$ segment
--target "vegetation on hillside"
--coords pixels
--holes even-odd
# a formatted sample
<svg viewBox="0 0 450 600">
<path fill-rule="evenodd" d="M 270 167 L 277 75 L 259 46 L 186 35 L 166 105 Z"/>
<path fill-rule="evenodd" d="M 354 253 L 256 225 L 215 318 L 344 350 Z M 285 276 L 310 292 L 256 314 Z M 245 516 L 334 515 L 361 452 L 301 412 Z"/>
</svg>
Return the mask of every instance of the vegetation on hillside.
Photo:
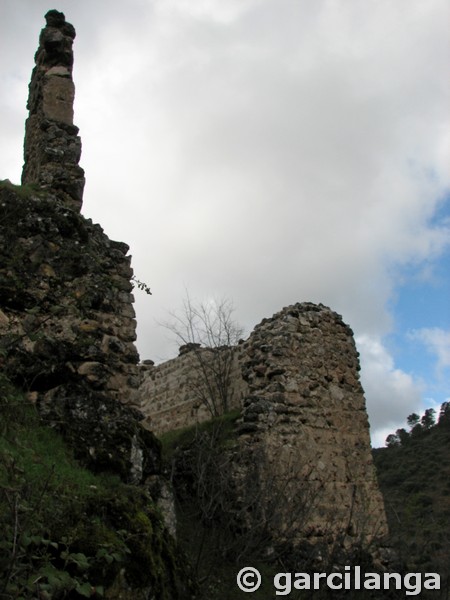
<svg viewBox="0 0 450 600">
<path fill-rule="evenodd" d="M 0 376 L 0 528 L 2 532 L 0 544 L 0 596 L 1 600 L 32 599 L 128 598 L 135 600 L 146 597 L 143 590 L 151 590 L 154 597 L 164 600 L 192 597 L 193 586 L 183 558 L 165 527 L 159 511 L 148 494 L 141 488 L 125 484 L 114 474 L 95 475 L 78 464 L 71 451 L 56 432 L 42 424 L 34 408 L 4 377 Z M 127 596 L 125 581 L 133 585 Z"/>
<path fill-rule="evenodd" d="M 20 197 L 23 198 L 28 198 L 34 195 L 43 195 L 44 193 L 41 188 L 37 185 L 30 184 L 24 185 L 17 185 L 12 183 L 8 178 L 4 180 L 0 180 L 0 189 L 6 189 L 12 191 Z"/>
<path fill-rule="evenodd" d="M 443 584 L 442 597 L 448 598 L 450 589 L 450 410 L 450 403 L 446 402 L 442 406 L 436 422 L 435 410 L 429 408 L 422 417 L 414 413 L 407 418 L 409 430 L 402 428 L 387 437 L 387 448 L 374 449 L 373 453 L 381 490 L 384 496 L 387 515 L 393 544 L 398 553 L 411 570 L 423 572 L 440 572 Z"/>
</svg>

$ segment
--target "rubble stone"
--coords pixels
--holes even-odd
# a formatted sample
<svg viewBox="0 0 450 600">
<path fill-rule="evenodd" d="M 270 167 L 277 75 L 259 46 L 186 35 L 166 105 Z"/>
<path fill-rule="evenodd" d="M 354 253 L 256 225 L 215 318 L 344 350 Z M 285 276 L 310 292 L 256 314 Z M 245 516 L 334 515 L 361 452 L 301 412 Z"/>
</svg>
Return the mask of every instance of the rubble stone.
<svg viewBox="0 0 450 600">
<path fill-rule="evenodd" d="M 46 16 L 47 26 L 41 31 L 38 49 L 35 56 L 36 65 L 33 71 L 29 89 L 29 97 L 27 106 L 29 113 L 25 129 L 24 157 L 25 161 L 22 176 L 22 183 L 35 185 L 57 194 L 67 205 L 76 210 L 81 210 L 85 181 L 83 169 L 78 165 L 81 154 L 81 141 L 78 135 L 78 128 L 73 124 L 75 88 L 72 77 L 73 61 L 72 47 L 76 32 L 73 26 L 66 22 L 64 14 L 52 9 Z"/>
</svg>

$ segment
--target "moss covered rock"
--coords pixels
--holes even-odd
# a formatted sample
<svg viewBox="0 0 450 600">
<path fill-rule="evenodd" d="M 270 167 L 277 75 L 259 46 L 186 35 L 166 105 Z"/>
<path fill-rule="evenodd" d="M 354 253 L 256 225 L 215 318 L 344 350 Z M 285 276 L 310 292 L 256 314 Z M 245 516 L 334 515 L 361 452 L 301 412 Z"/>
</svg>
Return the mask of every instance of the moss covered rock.
<svg viewBox="0 0 450 600">
<path fill-rule="evenodd" d="M 132 407 L 133 395 L 139 384 L 137 365 L 139 357 L 134 344 L 136 323 L 134 317 L 130 261 L 127 244 L 109 240 L 101 228 L 69 207 L 56 195 L 29 186 L 21 187 L 4 182 L 0 186 L 0 244 L 3 250 L 0 259 L 0 347 L 4 369 L 12 381 L 27 391 L 48 422 L 59 429 L 74 448 L 79 458 L 87 465 L 97 471 L 104 470 L 116 471 L 124 480 L 138 482 L 160 470 L 159 446 L 154 436 L 140 426 L 140 414 Z"/>
</svg>

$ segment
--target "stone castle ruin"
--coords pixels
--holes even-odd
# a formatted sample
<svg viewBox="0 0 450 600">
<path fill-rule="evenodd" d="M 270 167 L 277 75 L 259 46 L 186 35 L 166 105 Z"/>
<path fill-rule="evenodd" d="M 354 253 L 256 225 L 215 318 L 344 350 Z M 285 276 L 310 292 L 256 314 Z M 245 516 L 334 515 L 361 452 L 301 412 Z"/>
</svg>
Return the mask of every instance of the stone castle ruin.
<svg viewBox="0 0 450 600">
<path fill-rule="evenodd" d="M 194 351 L 188 347 L 179 357 L 157 366 L 149 364 L 138 366 L 132 274 L 127 244 L 110 240 L 100 227 L 80 215 L 85 175 L 79 164 L 81 144 L 73 118 L 74 86 L 72 76 L 74 30 L 61 13 L 52 10 L 46 15 L 47 25 L 42 31 L 29 93 L 22 189 L 5 183 L 0 186 L 1 219 L 0 302 L 0 364 L 11 380 L 25 389 L 44 417 L 72 443 L 78 457 L 95 470 L 113 469 L 125 480 L 140 483 L 160 472 L 160 445 L 153 435 L 187 426 L 209 418 L 205 406 L 193 395 Z M 386 518 L 371 456 L 368 420 L 359 375 L 359 363 L 351 329 L 331 310 L 321 305 L 302 303 L 289 306 L 257 325 L 247 340 L 233 348 L 228 408 L 242 411 L 237 427 L 238 442 L 233 451 L 237 488 L 251 475 L 261 490 L 277 491 L 282 496 L 272 534 L 280 539 L 289 535 L 316 541 L 331 533 L 343 536 L 348 544 L 380 538 L 387 534 Z M 292 499 L 305 485 L 313 499 L 307 518 L 298 519 L 290 534 L 286 528 Z M 262 515 L 271 500 L 261 493 Z"/>
<path fill-rule="evenodd" d="M 285 504 L 279 502 L 280 533 L 286 525 L 293 504 L 289 500 L 301 486 L 308 489 L 311 505 L 306 522 L 298 523 L 294 526 L 296 536 L 317 540 L 331 531 L 343 534 L 347 543 L 383 537 L 388 533 L 383 503 L 371 456 L 369 427 L 363 390 L 359 378 L 359 362 L 352 331 L 338 315 L 325 306 L 308 303 L 300 303 L 288 307 L 257 325 L 247 340 L 235 347 L 230 380 L 230 409 L 241 409 L 242 415 L 238 423 L 239 445 L 235 461 L 253 471 L 258 471 L 262 486 L 271 479 L 271 485 L 284 490 Z M 195 391 L 199 374 L 193 350 L 184 347 L 181 356 L 156 366 L 144 366 L 144 373 L 139 395 L 146 426 L 158 433 L 181 427 L 191 426 L 211 417 L 205 407 L 199 404 Z"/>
<path fill-rule="evenodd" d="M 178 357 L 167 361 L 155 366 L 153 361 L 145 361 L 140 365 L 142 381 L 138 391 L 137 399 L 139 407 L 145 418 L 143 422 L 146 427 L 158 435 L 173 430 L 191 426 L 211 419 L 214 413 L 204 400 L 205 394 L 205 377 L 200 367 L 200 362 L 204 361 L 207 365 L 214 361 L 217 349 L 210 349 L 194 344 L 187 344 L 180 347 L 180 353 Z M 242 408 L 243 399 L 248 389 L 248 385 L 241 376 L 241 345 L 230 348 L 230 370 L 227 388 L 228 409 L 233 410 Z"/>
<path fill-rule="evenodd" d="M 100 226 L 80 215 L 84 183 L 84 171 L 78 164 L 81 152 L 81 142 L 73 118 L 74 84 L 72 78 L 74 28 L 66 22 L 63 14 L 53 10 L 46 14 L 47 25 L 41 32 L 30 85 L 24 149 L 23 187 L 14 186 L 7 181 L 0 186 L 0 365 L 11 380 L 25 390 L 40 412 L 74 444 L 77 456 L 96 470 L 107 469 L 109 465 L 126 479 L 138 482 L 159 469 L 159 445 L 150 432 L 140 426 L 141 416 L 132 406 L 139 385 L 138 354 L 135 345 L 136 334 L 131 261 L 126 244 L 110 240 Z"/>
<path fill-rule="evenodd" d="M 29 96 L 27 106 L 29 114 L 26 124 L 24 151 L 25 160 L 22 177 L 22 184 L 34 184 L 57 193 L 68 205 L 80 211 L 85 181 L 84 172 L 78 163 L 81 155 L 81 141 L 78 135 L 78 128 L 73 124 L 75 88 L 72 76 L 73 64 L 74 60 L 72 46 L 76 34 L 73 26 L 66 22 L 63 14 L 53 10 L 48 12 L 46 16 L 47 25 L 41 32 L 38 49 L 35 56 L 36 65 L 33 71 L 29 88 Z"/>
</svg>

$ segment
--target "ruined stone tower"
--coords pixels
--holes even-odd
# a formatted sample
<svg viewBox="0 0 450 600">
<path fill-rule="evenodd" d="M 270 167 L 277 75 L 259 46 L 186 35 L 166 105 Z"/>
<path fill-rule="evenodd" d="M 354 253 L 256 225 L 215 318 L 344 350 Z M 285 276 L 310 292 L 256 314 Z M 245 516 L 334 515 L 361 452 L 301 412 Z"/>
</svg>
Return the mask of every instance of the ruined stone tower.
<svg viewBox="0 0 450 600">
<path fill-rule="evenodd" d="M 306 543 L 323 548 L 338 543 L 343 547 L 368 546 L 387 535 L 387 521 L 371 455 L 369 427 L 363 390 L 359 378 L 359 362 L 352 331 L 335 312 L 324 306 L 306 302 L 289 306 L 257 325 L 247 340 L 235 347 L 231 383 L 232 408 L 241 407 L 241 416 L 237 428 L 237 442 L 233 452 L 239 503 L 251 505 L 252 497 L 258 497 L 258 510 L 252 510 L 247 517 L 250 530 L 264 519 L 275 540 L 296 543 Z M 144 380 L 140 387 L 141 409 L 145 413 L 147 426 L 157 432 L 188 426 L 208 417 L 196 404 L 191 384 L 195 362 L 189 352 L 158 366 L 144 365 Z"/>
<path fill-rule="evenodd" d="M 29 89 L 29 117 L 26 124 L 23 188 L 9 184 L 0 186 L 0 359 L 2 369 L 13 383 L 24 389 L 45 419 L 59 429 L 74 446 L 78 457 L 97 469 L 109 468 L 120 471 L 124 478 L 135 481 L 158 469 L 158 447 L 151 434 L 140 426 L 141 416 L 132 406 L 139 380 L 135 319 L 131 261 L 127 244 L 109 239 L 101 227 L 80 213 L 85 178 L 83 170 L 78 166 L 81 150 L 78 128 L 73 125 L 74 84 L 72 78 L 74 27 L 65 21 L 63 14 L 53 10 L 46 14 L 47 25 L 41 32 Z"/>
<path fill-rule="evenodd" d="M 352 331 L 335 312 L 320 304 L 300 303 L 288 307 L 257 325 L 241 350 L 241 373 L 249 388 L 243 400 L 242 423 L 240 427 L 240 459 L 250 469 L 256 469 L 262 489 L 269 484 L 280 491 L 274 533 L 280 537 L 292 537 L 326 545 L 332 539 L 348 547 L 360 544 L 366 546 L 387 535 L 387 524 L 382 496 L 379 490 L 371 454 L 368 420 L 363 390 L 359 378 L 359 361 Z"/>
<path fill-rule="evenodd" d="M 35 55 L 35 65 L 29 87 L 28 109 L 29 115 L 26 124 L 24 155 L 25 162 L 22 175 L 22 184 L 34 184 L 57 194 L 71 207 L 80 210 L 85 182 L 83 169 L 78 165 L 81 153 L 81 141 L 78 135 L 78 129 L 73 123 L 73 107 L 75 88 L 72 77 L 73 59 L 72 45 L 76 34 L 73 26 L 65 21 L 65 15 L 55 10 L 51 10 L 45 15 L 47 26 L 40 32 L 39 47 Z"/>
</svg>

